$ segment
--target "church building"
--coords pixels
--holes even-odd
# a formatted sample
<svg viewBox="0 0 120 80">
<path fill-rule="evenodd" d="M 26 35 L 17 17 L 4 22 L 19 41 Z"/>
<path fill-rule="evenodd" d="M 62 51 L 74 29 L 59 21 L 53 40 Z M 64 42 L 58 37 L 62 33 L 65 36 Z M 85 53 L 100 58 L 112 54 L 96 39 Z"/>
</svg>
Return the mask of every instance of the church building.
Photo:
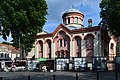
<svg viewBox="0 0 120 80">
<path fill-rule="evenodd" d="M 84 18 L 84 14 L 77 9 L 72 8 L 63 13 L 62 18 L 63 19 L 63 23 L 58 24 L 58 26 L 52 33 L 48 33 L 44 31 L 40 33 L 36 36 L 36 40 L 34 46 L 36 47 L 32 49 L 30 53 L 29 51 L 27 58 L 32 58 L 30 57 L 35 56 L 36 59 L 39 58 L 53 59 L 58 58 L 70 58 L 70 59 L 74 57 L 86 57 L 88 61 L 92 62 L 91 61 L 93 57 L 108 57 L 109 55 L 109 46 L 111 45 L 111 49 L 115 48 L 114 44 L 111 44 L 116 42 L 113 40 L 110 45 L 109 42 L 110 42 L 110 38 L 108 34 L 107 30 L 101 28 L 101 26 L 92 26 L 92 19 L 89 19 L 88 21 L 88 25 L 87 27 L 83 25 Z"/>
</svg>

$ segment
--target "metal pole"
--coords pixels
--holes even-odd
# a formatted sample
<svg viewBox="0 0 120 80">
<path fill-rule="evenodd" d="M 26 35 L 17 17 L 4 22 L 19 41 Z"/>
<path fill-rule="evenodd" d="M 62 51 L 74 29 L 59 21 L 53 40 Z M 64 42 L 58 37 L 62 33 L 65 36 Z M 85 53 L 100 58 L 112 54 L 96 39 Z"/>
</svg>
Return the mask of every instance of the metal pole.
<svg viewBox="0 0 120 80">
<path fill-rule="evenodd" d="M 116 58 L 115 59 L 115 80 L 118 80 L 117 71 L 117 69 Z"/>
<path fill-rule="evenodd" d="M 0 80 L 3 80 L 3 77 L 0 77 Z"/>
<path fill-rule="evenodd" d="M 55 75 L 53 75 L 53 80 L 55 80 Z"/>
<path fill-rule="evenodd" d="M 99 80 L 99 71 L 97 71 L 97 80 Z"/>
<path fill-rule="evenodd" d="M 78 74 L 76 72 L 76 80 L 78 80 Z"/>
<path fill-rule="evenodd" d="M 30 75 L 28 75 L 28 80 L 30 80 Z"/>
<path fill-rule="evenodd" d="M 116 76 L 115 80 L 118 80 L 117 71 L 115 71 L 115 78 Z"/>
<path fill-rule="evenodd" d="M 20 42 L 20 35 L 19 37 L 19 41 L 18 39 L 19 45 L 20 53 L 20 57 L 22 60 L 22 56 L 21 51 L 22 53 Z M 18 55 L 17 56 L 18 58 Z"/>
<path fill-rule="evenodd" d="M 56 58 L 54 58 L 54 71 L 56 71 Z"/>
</svg>

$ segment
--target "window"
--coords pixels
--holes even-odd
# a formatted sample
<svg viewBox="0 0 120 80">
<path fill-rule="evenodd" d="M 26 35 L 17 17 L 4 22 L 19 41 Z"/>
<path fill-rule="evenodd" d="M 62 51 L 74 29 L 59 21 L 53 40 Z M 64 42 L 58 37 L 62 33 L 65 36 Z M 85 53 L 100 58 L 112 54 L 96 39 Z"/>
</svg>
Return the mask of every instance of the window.
<svg viewBox="0 0 120 80">
<path fill-rule="evenodd" d="M 78 37 L 76 41 L 77 41 L 77 46 L 80 46 L 80 39 Z"/>
<path fill-rule="evenodd" d="M 75 21 L 75 23 L 78 23 L 78 18 L 76 16 Z"/>
<path fill-rule="evenodd" d="M 7 57 L 7 53 L 5 53 L 5 59 Z"/>
<path fill-rule="evenodd" d="M 115 44 L 111 43 L 111 49 L 113 49 L 114 45 Z"/>
<path fill-rule="evenodd" d="M 66 39 L 64 39 L 64 48 L 66 45 Z"/>
<path fill-rule="evenodd" d="M 68 25 L 70 22 L 70 16 L 68 19 Z"/>
<path fill-rule="evenodd" d="M 61 51 L 61 58 L 64 58 L 64 51 Z"/>
<path fill-rule="evenodd" d="M 62 39 L 60 39 L 60 47 L 62 47 Z"/>
<path fill-rule="evenodd" d="M 86 41 L 86 57 L 89 63 L 90 62 L 92 61 L 92 57 L 94 56 L 94 50 L 93 52 L 94 46 L 94 39 L 93 35 L 89 34 L 88 36 L 87 34 Z"/>
<path fill-rule="evenodd" d="M 66 24 L 66 19 L 64 19 L 63 23 Z"/>
<path fill-rule="evenodd" d="M 76 57 L 81 57 L 81 40 L 78 36 L 76 39 L 76 45 L 75 45 L 77 49 L 76 53 Z"/>
<path fill-rule="evenodd" d="M 1 53 L 1 57 L 3 57 L 3 53 Z"/>
<path fill-rule="evenodd" d="M 5 53 L 5 58 L 9 58 L 9 54 L 7 53 Z"/>
<path fill-rule="evenodd" d="M 48 42 L 49 48 L 51 48 L 51 42 Z"/>
<path fill-rule="evenodd" d="M 60 52 L 58 52 L 58 56 L 56 57 L 60 58 Z"/>
<path fill-rule="evenodd" d="M 86 48 L 89 49 L 93 49 L 93 39 L 90 35 L 86 40 Z"/>
</svg>

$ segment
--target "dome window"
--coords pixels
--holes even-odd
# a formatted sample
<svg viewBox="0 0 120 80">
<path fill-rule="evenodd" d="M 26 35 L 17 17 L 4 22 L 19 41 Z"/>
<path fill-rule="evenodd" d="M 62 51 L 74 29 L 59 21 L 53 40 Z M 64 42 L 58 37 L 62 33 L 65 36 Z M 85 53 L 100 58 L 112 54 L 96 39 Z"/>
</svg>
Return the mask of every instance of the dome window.
<svg viewBox="0 0 120 80">
<path fill-rule="evenodd" d="M 68 17 L 68 25 L 70 22 L 70 17 Z"/>
<path fill-rule="evenodd" d="M 75 23 L 78 23 L 78 17 L 75 17 L 75 21 L 74 19 Z"/>
</svg>

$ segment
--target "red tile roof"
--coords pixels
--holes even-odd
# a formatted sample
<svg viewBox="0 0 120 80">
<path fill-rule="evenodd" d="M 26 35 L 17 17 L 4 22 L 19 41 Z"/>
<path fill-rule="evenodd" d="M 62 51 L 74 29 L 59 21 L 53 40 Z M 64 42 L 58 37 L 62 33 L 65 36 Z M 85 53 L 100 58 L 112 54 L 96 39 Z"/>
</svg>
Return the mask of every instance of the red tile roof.
<svg viewBox="0 0 120 80">
<path fill-rule="evenodd" d="M 0 47 L 4 46 L 8 48 L 8 50 L 11 50 L 11 53 L 18 54 L 20 53 L 20 49 L 21 48 L 17 49 L 11 45 L 4 44 L 0 44 Z"/>
</svg>

